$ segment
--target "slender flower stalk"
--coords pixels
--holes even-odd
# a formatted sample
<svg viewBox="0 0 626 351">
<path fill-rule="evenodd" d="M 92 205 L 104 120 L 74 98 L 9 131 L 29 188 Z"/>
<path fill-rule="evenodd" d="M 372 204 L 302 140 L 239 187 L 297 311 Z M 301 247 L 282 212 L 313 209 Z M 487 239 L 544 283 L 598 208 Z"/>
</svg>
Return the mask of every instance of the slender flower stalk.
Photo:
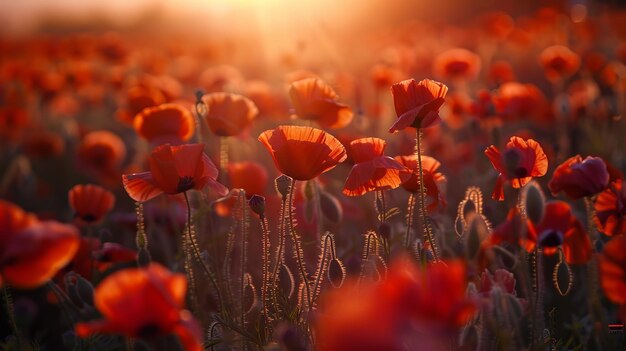
<svg viewBox="0 0 626 351">
<path fill-rule="evenodd" d="M 196 259 L 201 265 L 205 273 L 209 278 L 217 296 L 218 302 L 221 306 L 222 311 L 225 311 L 223 304 L 222 298 L 220 292 L 219 287 L 212 273 L 203 259 L 201 253 L 193 236 L 191 226 L 192 226 L 191 213 L 191 208 L 187 192 L 183 192 L 185 201 L 187 208 L 187 233 L 189 242 L 191 246 Z"/>
<path fill-rule="evenodd" d="M 308 280 L 308 276 L 304 260 L 304 255 L 300 238 L 295 229 L 294 209 L 294 195 L 296 183 L 295 179 L 292 180 L 288 196 L 288 221 L 286 230 L 290 232 L 294 247 L 293 248 L 295 257 L 297 262 L 301 280 L 305 286 L 306 300 L 305 300 L 307 304 L 306 309 L 311 310 L 311 289 Z M 301 307 L 304 311 L 304 306 Z"/>
<path fill-rule="evenodd" d="M 418 214 L 422 227 L 422 231 L 431 247 L 435 261 L 439 260 L 438 252 L 430 225 L 426 210 L 425 197 L 424 176 L 423 174 L 421 148 L 422 130 L 421 128 L 416 128 L 416 147 L 415 151 L 417 156 L 418 166 L 419 184 L 420 188 L 418 200 Z"/>
</svg>

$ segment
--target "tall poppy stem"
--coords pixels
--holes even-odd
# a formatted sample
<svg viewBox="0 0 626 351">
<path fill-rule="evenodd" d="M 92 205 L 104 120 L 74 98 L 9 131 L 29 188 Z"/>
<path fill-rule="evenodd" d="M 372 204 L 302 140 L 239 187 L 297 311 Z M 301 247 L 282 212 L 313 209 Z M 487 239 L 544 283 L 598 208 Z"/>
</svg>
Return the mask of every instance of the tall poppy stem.
<svg viewBox="0 0 626 351">
<path fill-rule="evenodd" d="M 592 255 L 588 265 L 587 264 L 589 291 L 589 308 L 592 319 L 594 322 L 602 326 L 601 331 L 594 327 L 594 336 L 597 346 L 600 346 L 600 349 L 604 349 L 603 341 L 606 335 L 603 335 L 605 330 L 606 322 L 598 293 L 599 289 L 598 264 L 597 257 L 596 255 Z M 594 223 L 594 204 L 591 197 L 584 197 L 587 220 L 588 234 L 592 245 L 592 249 L 595 253 L 596 248 L 597 234 L 597 229 Z"/>
<path fill-rule="evenodd" d="M 419 206 L 419 217 L 422 224 L 422 230 L 425 235 L 427 240 L 431 247 L 435 261 L 438 261 L 438 257 L 437 248 L 435 244 L 430 225 L 428 219 L 426 211 L 425 200 L 425 192 L 423 172 L 422 164 L 421 149 L 422 129 L 417 127 L 416 138 L 416 152 L 418 164 L 419 186 L 420 187 L 419 192 L 418 204 Z"/>
<path fill-rule="evenodd" d="M 288 204 L 289 208 L 288 213 L 289 218 L 288 222 L 288 226 L 294 246 L 294 254 L 297 261 L 298 266 L 302 282 L 305 286 L 307 308 L 310 309 L 311 307 L 311 293 L 304 261 L 303 252 L 301 243 L 300 239 L 293 226 L 294 224 L 293 212 L 294 208 L 293 209 L 294 204 L 293 204 L 296 181 L 295 179 L 292 179 L 291 186 L 289 193 L 289 197 Z"/>
<path fill-rule="evenodd" d="M 223 178 L 227 173 L 227 168 L 229 160 L 229 151 L 228 138 L 226 137 L 220 137 L 219 140 L 220 149 L 219 147 L 220 154 L 220 158 L 219 162 L 220 168 L 220 174 Z"/>
<path fill-rule="evenodd" d="M 410 250 L 411 236 L 411 232 L 413 221 L 413 217 L 414 217 L 413 213 L 415 208 L 415 197 L 414 193 L 410 193 L 409 196 L 407 210 L 407 226 L 405 236 L 405 247 Z"/>
<path fill-rule="evenodd" d="M 267 323 L 266 324 L 269 328 L 271 319 L 269 312 L 270 296 L 269 290 L 273 283 L 269 274 L 270 250 L 271 245 L 267 219 L 263 213 L 260 216 L 262 231 L 262 285 L 261 292 L 263 311 Z"/>
<path fill-rule="evenodd" d="M 201 254 L 194 237 L 193 236 L 191 226 L 192 225 L 191 218 L 191 209 L 190 204 L 187 193 L 185 190 L 183 193 L 187 208 L 187 229 L 188 239 L 191 245 L 196 258 L 200 263 L 204 270 L 206 275 L 208 276 L 215 290 L 218 301 L 221 307 L 222 311 L 224 311 L 223 301 L 222 300 L 218 285 L 212 273 L 209 269 L 207 265 L 202 258 Z"/>
<path fill-rule="evenodd" d="M 241 269 L 240 286 L 241 311 L 240 312 L 241 322 L 241 326 L 242 330 L 245 330 L 246 323 L 245 316 L 245 288 L 246 284 L 245 276 L 246 272 L 245 269 L 247 257 L 246 258 L 247 238 L 247 231 L 248 215 L 246 203 L 245 198 L 245 190 L 240 190 L 238 197 L 238 204 L 242 212 L 242 218 L 240 230 L 241 240 L 240 269 Z M 244 342 L 244 350 L 248 349 L 247 348 L 247 343 Z"/>
<path fill-rule="evenodd" d="M 16 338 L 17 348 L 19 351 L 21 348 L 21 339 L 17 325 L 15 319 L 13 304 L 9 291 L 9 288 L 6 284 L 2 289 L 2 296 L 5 307 L 7 312 L 9 324 L 11 329 L 11 331 Z"/>
<path fill-rule="evenodd" d="M 286 238 L 286 223 L 288 219 L 287 210 L 288 203 L 287 202 L 288 194 L 281 194 L 282 196 L 280 218 L 278 231 L 279 241 L 276 254 L 276 259 L 270 279 L 270 283 L 271 291 L 270 296 L 272 300 L 273 306 L 275 312 L 279 311 L 279 306 L 277 298 L 277 292 L 278 288 L 277 284 L 279 277 L 279 270 L 284 263 L 284 249 Z"/>
</svg>

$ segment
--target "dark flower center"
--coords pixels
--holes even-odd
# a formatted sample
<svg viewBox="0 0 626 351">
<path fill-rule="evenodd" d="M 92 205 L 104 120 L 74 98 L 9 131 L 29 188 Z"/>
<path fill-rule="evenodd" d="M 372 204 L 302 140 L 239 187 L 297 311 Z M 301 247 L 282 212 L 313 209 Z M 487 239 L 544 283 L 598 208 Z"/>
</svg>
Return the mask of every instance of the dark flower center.
<svg viewBox="0 0 626 351">
<path fill-rule="evenodd" d="M 560 231 L 549 229 L 543 232 L 542 232 L 539 238 L 539 242 L 540 246 L 545 247 L 556 247 L 560 246 L 563 242 L 563 233 Z"/>
<path fill-rule="evenodd" d="M 79 217 L 86 222 L 93 222 L 97 220 L 97 217 L 95 215 L 91 214 L 86 214 Z"/>
<path fill-rule="evenodd" d="M 179 193 L 184 192 L 193 188 L 194 186 L 194 181 L 193 177 L 187 176 L 183 176 L 185 177 L 180 177 L 179 180 L 177 187 L 177 192 Z"/>
<path fill-rule="evenodd" d="M 161 333 L 161 329 L 158 325 L 149 323 L 143 326 L 138 330 L 137 335 L 141 338 L 149 338 L 157 336 Z"/>
<path fill-rule="evenodd" d="M 504 152 L 503 158 L 504 162 L 504 166 L 507 174 L 506 174 L 508 178 L 520 178 L 527 177 L 529 174 L 528 170 L 522 166 L 522 156 L 520 151 L 516 149 L 509 149 Z"/>
</svg>

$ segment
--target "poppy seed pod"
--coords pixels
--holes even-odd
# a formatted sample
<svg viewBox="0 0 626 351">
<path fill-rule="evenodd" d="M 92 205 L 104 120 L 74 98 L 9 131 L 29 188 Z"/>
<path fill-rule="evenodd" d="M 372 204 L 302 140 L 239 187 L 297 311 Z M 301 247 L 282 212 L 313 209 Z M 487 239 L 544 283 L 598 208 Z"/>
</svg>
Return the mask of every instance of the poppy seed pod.
<svg viewBox="0 0 626 351">
<path fill-rule="evenodd" d="M 293 179 L 290 177 L 284 174 L 282 174 L 275 179 L 275 186 L 278 193 L 285 199 L 290 190 Z"/>
<path fill-rule="evenodd" d="M 262 218 L 264 217 L 265 209 L 265 197 L 258 195 L 254 194 L 256 195 L 252 195 L 248 201 L 248 203 L 252 211 L 258 215 Z"/>
</svg>

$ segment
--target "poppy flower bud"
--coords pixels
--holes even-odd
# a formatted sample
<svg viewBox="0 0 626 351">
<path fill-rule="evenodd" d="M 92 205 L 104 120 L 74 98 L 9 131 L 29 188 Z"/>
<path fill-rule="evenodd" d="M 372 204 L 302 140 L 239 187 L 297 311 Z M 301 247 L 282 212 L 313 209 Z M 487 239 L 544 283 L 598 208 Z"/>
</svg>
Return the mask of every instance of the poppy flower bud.
<svg viewBox="0 0 626 351">
<path fill-rule="evenodd" d="M 205 93 L 204 92 L 201 88 L 197 88 L 195 91 L 196 103 L 198 103 L 202 102 L 202 97 L 203 97 Z"/>
<path fill-rule="evenodd" d="M 343 285 L 345 278 L 346 274 L 346 270 L 342 262 L 336 258 L 330 261 L 327 273 L 327 278 L 331 285 L 335 288 L 339 288 Z"/>
<path fill-rule="evenodd" d="M 262 196 L 254 194 L 255 195 L 252 195 L 248 201 L 248 203 L 252 211 L 257 214 L 260 218 L 264 218 L 265 206 L 265 198 Z"/>
<path fill-rule="evenodd" d="M 545 196 L 540 188 L 537 183 L 533 181 L 523 188 L 521 196 L 521 205 L 528 219 L 529 219 L 535 224 L 539 224 L 542 220 L 544 215 L 545 201 Z"/>
<path fill-rule="evenodd" d="M 278 193 L 285 199 L 290 190 L 293 179 L 290 177 L 284 174 L 281 175 L 275 179 L 275 186 Z"/>
</svg>

